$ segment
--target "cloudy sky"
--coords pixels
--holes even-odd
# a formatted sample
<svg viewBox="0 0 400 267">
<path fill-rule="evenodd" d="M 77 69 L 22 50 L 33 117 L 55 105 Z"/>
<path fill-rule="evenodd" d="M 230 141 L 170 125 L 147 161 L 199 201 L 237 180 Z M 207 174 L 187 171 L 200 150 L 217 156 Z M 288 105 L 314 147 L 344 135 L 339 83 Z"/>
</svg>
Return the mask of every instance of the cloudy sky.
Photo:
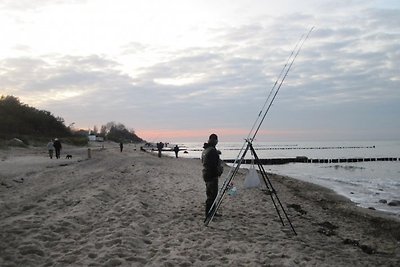
<svg viewBox="0 0 400 267">
<path fill-rule="evenodd" d="M 257 136 L 258 140 L 355 140 L 400 139 L 400 0 L 369 1 L 363 0 L 302 0 L 262 1 L 258 0 L 0 0 L 0 94 L 18 96 L 22 102 L 40 109 L 44 109 L 64 119 L 67 125 L 74 123 L 74 127 L 86 129 L 113 121 L 122 123 L 148 141 L 204 141 L 211 132 L 219 134 L 221 141 L 242 141 L 249 131 L 287 59 L 301 36 L 314 26 L 314 30 L 300 52 Z"/>
</svg>

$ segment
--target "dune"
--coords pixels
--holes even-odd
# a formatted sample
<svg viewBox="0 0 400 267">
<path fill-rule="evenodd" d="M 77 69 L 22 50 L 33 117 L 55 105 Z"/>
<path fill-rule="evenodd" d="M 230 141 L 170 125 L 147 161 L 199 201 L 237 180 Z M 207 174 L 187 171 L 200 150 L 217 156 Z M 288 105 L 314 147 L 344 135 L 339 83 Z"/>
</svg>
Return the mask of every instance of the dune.
<svg viewBox="0 0 400 267">
<path fill-rule="evenodd" d="M 246 171 L 242 169 L 233 182 L 238 190 L 235 196 L 226 195 L 220 209 L 222 216 L 214 219 L 206 228 L 203 223 L 204 215 L 205 187 L 201 177 L 201 164 L 199 160 L 168 157 L 145 152 L 127 145 L 121 154 L 118 144 L 104 142 L 105 148 L 91 147 L 91 158 L 88 159 L 87 149 L 65 146 L 60 160 L 49 159 L 44 148 L 14 148 L 0 151 L 0 266 L 400 266 L 400 221 L 381 212 L 357 207 L 353 203 L 330 190 L 286 177 L 271 174 L 270 178 L 298 234 L 294 234 L 288 225 L 282 225 L 269 196 L 259 188 L 245 189 L 243 185 Z M 64 159 L 67 153 L 73 155 L 72 159 Z"/>
</svg>

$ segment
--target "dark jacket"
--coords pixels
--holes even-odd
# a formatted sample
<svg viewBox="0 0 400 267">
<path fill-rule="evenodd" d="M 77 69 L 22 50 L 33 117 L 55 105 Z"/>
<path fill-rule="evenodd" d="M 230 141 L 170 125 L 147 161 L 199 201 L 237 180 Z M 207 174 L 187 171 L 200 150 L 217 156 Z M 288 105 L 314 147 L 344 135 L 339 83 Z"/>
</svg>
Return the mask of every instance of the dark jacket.
<svg viewBox="0 0 400 267">
<path fill-rule="evenodd" d="M 222 173 L 223 171 L 218 151 L 217 150 L 214 146 L 209 146 L 203 151 L 202 156 L 203 170 L 202 172 L 204 181 L 208 182 L 218 178 Z"/>
<path fill-rule="evenodd" d="M 60 150 L 62 147 L 61 142 L 59 140 L 55 140 L 53 144 L 53 145 L 56 150 Z"/>
</svg>

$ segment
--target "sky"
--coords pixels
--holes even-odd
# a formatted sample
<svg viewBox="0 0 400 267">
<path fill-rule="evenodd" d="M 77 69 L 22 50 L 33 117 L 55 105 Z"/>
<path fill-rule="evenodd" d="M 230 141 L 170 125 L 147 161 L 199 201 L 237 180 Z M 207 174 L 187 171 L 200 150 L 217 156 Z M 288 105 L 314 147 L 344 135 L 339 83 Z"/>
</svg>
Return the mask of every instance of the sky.
<svg viewBox="0 0 400 267">
<path fill-rule="evenodd" d="M 76 129 L 92 129 L 112 121 L 123 124 L 148 141 L 206 141 L 211 133 L 218 134 L 220 141 L 242 141 L 248 134 L 287 59 L 302 36 L 315 27 L 296 59 L 255 138 L 261 141 L 369 140 L 400 140 L 400 1 L 394 0 L 371 1 L 361 0 L 285 0 L 275 1 L 263 0 L 0 0 L 0 95 L 14 95 L 25 104 L 48 111 L 65 120 L 65 124 Z"/>
</svg>

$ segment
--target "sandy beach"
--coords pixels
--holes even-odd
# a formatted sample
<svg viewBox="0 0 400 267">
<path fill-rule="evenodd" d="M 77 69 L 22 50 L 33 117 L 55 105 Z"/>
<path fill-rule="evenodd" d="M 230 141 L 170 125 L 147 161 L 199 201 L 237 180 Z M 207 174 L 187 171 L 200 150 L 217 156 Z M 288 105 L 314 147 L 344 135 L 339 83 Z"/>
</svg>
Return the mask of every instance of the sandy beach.
<svg viewBox="0 0 400 267">
<path fill-rule="evenodd" d="M 243 183 L 247 171 L 241 170 L 234 182 L 239 192 L 234 196 L 226 196 L 220 210 L 223 216 L 214 219 L 207 228 L 203 225 L 204 213 L 205 187 L 201 177 L 201 160 L 167 157 L 140 151 L 133 146 L 126 145 L 121 154 L 117 143 L 104 143 L 104 150 L 97 145 L 91 147 L 91 159 L 88 159 L 87 148 L 64 146 L 61 159 L 48 159 L 45 148 L 12 148 L 0 150 L 0 266 L 400 266 L 400 221 L 378 211 L 356 207 L 353 203 L 327 189 L 286 177 L 271 175 L 271 180 L 298 234 L 294 235 L 288 225 L 282 225 L 269 196 L 259 189 L 243 189 Z M 73 155 L 72 159 L 64 159 L 67 153 Z"/>
</svg>

